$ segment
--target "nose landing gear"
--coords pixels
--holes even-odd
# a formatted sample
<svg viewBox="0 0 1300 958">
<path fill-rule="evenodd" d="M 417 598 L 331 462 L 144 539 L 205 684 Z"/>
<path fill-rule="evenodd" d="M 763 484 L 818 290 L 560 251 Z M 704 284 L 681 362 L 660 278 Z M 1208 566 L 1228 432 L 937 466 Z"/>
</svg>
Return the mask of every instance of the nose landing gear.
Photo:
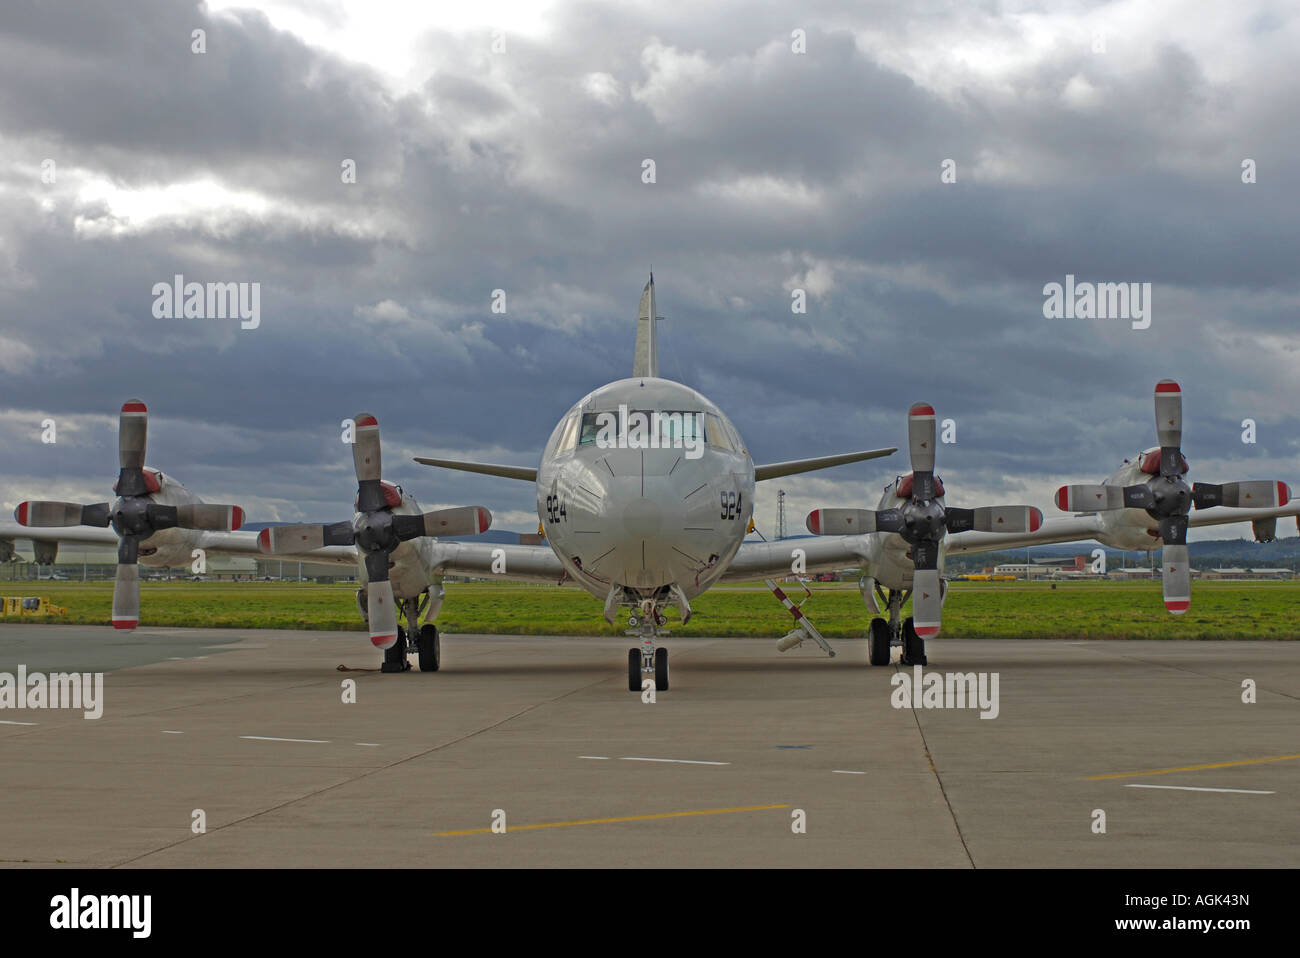
<svg viewBox="0 0 1300 958">
<path fill-rule="evenodd" d="M 655 598 L 640 600 L 639 614 L 629 615 L 627 635 L 640 636 L 641 647 L 628 650 L 628 691 L 641 692 L 646 675 L 653 675 L 655 691 L 667 691 L 669 686 L 668 650 L 655 647 L 655 638 L 661 634 L 660 629 L 667 621 Z"/>
<path fill-rule="evenodd" d="M 881 597 L 886 602 L 889 614 L 888 621 L 881 617 L 872 618 L 869 633 L 869 659 L 872 666 L 889 665 L 892 645 L 901 646 L 900 665 L 928 665 L 928 659 L 925 653 L 925 641 L 915 630 L 913 617 L 901 618 L 901 609 L 912 591 L 889 589 L 887 595 L 881 592 Z"/>
</svg>

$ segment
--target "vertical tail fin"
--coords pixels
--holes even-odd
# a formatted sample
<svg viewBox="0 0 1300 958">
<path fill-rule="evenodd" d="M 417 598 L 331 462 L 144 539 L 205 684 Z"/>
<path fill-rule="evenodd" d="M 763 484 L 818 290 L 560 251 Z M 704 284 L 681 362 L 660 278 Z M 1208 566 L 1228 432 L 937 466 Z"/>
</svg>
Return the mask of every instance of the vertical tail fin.
<svg viewBox="0 0 1300 958">
<path fill-rule="evenodd" d="M 639 307 L 633 377 L 658 377 L 657 320 L 655 297 L 653 273 L 644 288 Z"/>
</svg>

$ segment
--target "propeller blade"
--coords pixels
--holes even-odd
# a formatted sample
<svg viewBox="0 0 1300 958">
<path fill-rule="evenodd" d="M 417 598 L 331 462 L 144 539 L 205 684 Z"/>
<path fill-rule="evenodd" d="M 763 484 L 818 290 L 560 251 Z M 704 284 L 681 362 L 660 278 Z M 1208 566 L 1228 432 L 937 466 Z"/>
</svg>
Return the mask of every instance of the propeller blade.
<svg viewBox="0 0 1300 958">
<path fill-rule="evenodd" d="M 1162 380 L 1156 385 L 1154 395 L 1155 417 L 1158 441 L 1161 448 L 1161 476 L 1178 475 L 1181 466 L 1182 398 L 1179 385 L 1171 380 Z"/>
<path fill-rule="evenodd" d="M 108 525 L 110 508 L 108 502 L 85 506 L 74 503 L 51 501 L 24 501 L 17 506 L 14 512 L 15 520 L 21 525 L 29 527 L 64 527 L 82 525 L 104 527 Z"/>
<path fill-rule="evenodd" d="M 366 566 L 368 579 L 367 594 L 369 628 L 372 644 L 378 648 L 388 650 L 397 640 L 397 623 L 395 602 L 391 584 L 388 577 L 388 555 L 384 552 L 374 552 L 366 555 Z"/>
<path fill-rule="evenodd" d="M 289 525 L 265 528 L 259 533 L 258 540 L 259 551 L 268 554 L 298 553 L 311 551 L 329 545 L 352 545 L 355 537 L 352 523 L 347 521 L 327 525 L 311 524 Z"/>
<path fill-rule="evenodd" d="M 1290 491 L 1287 483 L 1276 481 L 1245 481 L 1217 485 L 1206 483 L 1194 483 L 1192 493 L 1195 508 L 1206 508 L 1219 505 L 1235 508 L 1278 508 L 1286 505 L 1290 499 Z"/>
<path fill-rule="evenodd" d="M 1168 611 L 1176 615 L 1185 613 L 1190 608 L 1190 561 L 1189 550 L 1186 544 L 1166 544 L 1162 551 L 1162 581 L 1164 602 Z"/>
<path fill-rule="evenodd" d="M 875 511 L 867 510 L 834 508 L 813 510 L 806 518 L 807 529 L 815 535 L 847 535 L 874 532 L 900 532 L 904 527 L 904 519 L 901 511 L 897 509 Z"/>
<path fill-rule="evenodd" d="M 147 442 L 147 408 L 143 402 L 133 398 L 122 405 L 119 422 L 119 451 L 120 471 L 117 489 L 118 495 L 125 496 L 143 495 L 147 492 L 143 471 Z"/>
<path fill-rule="evenodd" d="M 1144 482 L 1133 486 L 1124 487 L 1122 491 L 1124 506 L 1128 508 L 1150 509 L 1155 505 L 1155 497 L 1149 485 Z"/>
<path fill-rule="evenodd" d="M 379 482 L 382 476 L 382 457 L 378 421 L 372 414 L 358 413 L 354 419 L 354 433 L 353 452 L 355 473 L 358 481 L 358 494 L 357 509 L 362 512 L 371 512 L 384 508 L 386 500 Z"/>
<path fill-rule="evenodd" d="M 229 532 L 237 530 L 243 525 L 244 511 L 239 506 L 197 503 L 177 506 L 178 527 L 188 529 Z"/>
<path fill-rule="evenodd" d="M 120 539 L 114 588 L 112 614 L 112 623 L 115 629 L 124 630 L 133 630 L 138 626 L 140 605 L 139 597 L 138 542 L 134 536 Z"/>
<path fill-rule="evenodd" d="M 393 515 L 393 532 L 403 541 L 422 536 L 457 536 L 476 535 L 486 531 L 491 525 L 491 513 L 484 507 L 475 506 L 444 509 L 417 515 Z"/>
<path fill-rule="evenodd" d="M 1124 490 L 1118 486 L 1086 484 L 1063 486 L 1058 489 L 1056 495 L 1056 503 L 1059 510 L 1071 512 L 1097 512 L 1125 508 Z"/>
<path fill-rule="evenodd" d="M 924 403 L 916 403 L 909 409 L 908 424 L 909 454 L 913 477 L 913 499 L 926 500 L 934 498 L 934 484 L 933 473 L 935 458 L 936 415 L 933 407 Z"/>
<path fill-rule="evenodd" d="M 969 509 L 946 508 L 945 513 L 945 522 L 949 532 L 971 531 L 1016 534 L 1032 533 L 1042 525 L 1043 517 L 1041 510 L 1030 506 L 995 506 Z"/>
<path fill-rule="evenodd" d="M 914 628 L 919 636 L 926 639 L 937 635 L 941 627 L 941 590 L 940 577 L 937 569 L 927 569 L 917 568 L 913 575 L 913 592 L 912 596 Z"/>
</svg>

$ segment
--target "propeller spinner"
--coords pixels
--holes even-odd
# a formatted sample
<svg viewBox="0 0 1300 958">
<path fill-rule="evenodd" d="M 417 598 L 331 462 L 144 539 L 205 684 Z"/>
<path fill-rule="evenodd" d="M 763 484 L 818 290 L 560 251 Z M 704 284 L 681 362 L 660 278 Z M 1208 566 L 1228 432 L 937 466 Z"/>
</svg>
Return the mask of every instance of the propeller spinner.
<svg viewBox="0 0 1300 958">
<path fill-rule="evenodd" d="M 376 647 L 386 650 L 395 644 L 398 635 L 397 612 L 389 574 L 390 556 L 402 542 L 422 536 L 474 535 L 488 530 L 492 516 L 486 508 L 477 506 L 451 508 L 416 515 L 396 514 L 390 510 L 403 501 L 396 489 L 382 481 L 382 457 L 378 422 L 374 416 L 363 412 L 355 417 L 353 456 L 358 487 L 355 519 L 326 525 L 308 524 L 265 528 L 259 535 L 259 549 L 266 554 L 301 553 L 325 546 L 355 545 L 364 556 L 368 582 L 367 593 L 370 639 Z"/>
<path fill-rule="evenodd" d="M 119 474 L 114 490 L 118 497 L 115 501 L 88 505 L 51 501 L 28 501 L 20 503 L 14 514 L 19 524 L 29 527 L 64 527 L 82 525 L 103 528 L 111 525 L 119 538 L 112 616 L 113 627 L 128 630 L 137 628 L 140 611 L 138 561 L 140 545 L 158 531 L 173 528 L 215 531 L 234 531 L 242 525 L 244 514 L 239 506 L 196 503 L 174 506 L 157 503 L 152 497 L 161 490 L 157 478 L 144 468 L 148 428 L 148 410 L 142 401 L 133 399 L 122 405 L 119 423 Z"/>
<path fill-rule="evenodd" d="M 1219 506 L 1247 508 L 1283 507 L 1289 500 L 1289 489 L 1285 483 L 1274 481 L 1248 481 L 1223 484 L 1194 483 L 1190 488 L 1182 477 L 1189 469 L 1181 450 L 1182 418 L 1182 396 L 1180 386 L 1172 380 L 1162 380 L 1155 386 L 1154 403 L 1158 443 L 1158 472 L 1145 482 L 1125 487 L 1109 485 L 1072 485 L 1059 488 L 1055 499 L 1059 509 L 1072 512 L 1102 512 L 1130 508 L 1144 509 L 1157 522 L 1159 535 L 1164 544 L 1162 555 L 1162 584 L 1165 607 L 1173 614 L 1183 614 L 1190 606 L 1190 558 L 1186 539 L 1189 510 Z"/>
<path fill-rule="evenodd" d="M 896 533 L 909 543 L 914 567 L 912 595 L 915 633 L 924 639 L 940 632 L 942 595 L 938 564 L 941 540 L 948 533 L 967 531 L 1022 533 L 1035 531 L 1042 523 L 1042 511 L 1030 506 L 999 506 L 970 509 L 949 508 L 938 502 L 944 492 L 934 474 L 936 417 L 933 406 L 917 402 L 908 412 L 909 453 L 912 472 L 900 485 L 898 492 L 907 500 L 902 507 L 875 511 L 856 509 L 818 509 L 807 516 L 807 527 L 814 535 L 840 535 L 879 532 Z"/>
</svg>

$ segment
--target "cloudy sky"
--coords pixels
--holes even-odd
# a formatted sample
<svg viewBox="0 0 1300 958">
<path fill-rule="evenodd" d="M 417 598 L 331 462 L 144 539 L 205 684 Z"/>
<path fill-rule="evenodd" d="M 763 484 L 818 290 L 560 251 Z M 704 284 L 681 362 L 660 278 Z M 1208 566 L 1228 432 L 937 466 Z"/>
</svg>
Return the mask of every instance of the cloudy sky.
<svg viewBox="0 0 1300 958">
<path fill-rule="evenodd" d="M 486 504 L 504 529 L 536 527 L 531 485 L 418 467 L 417 453 L 534 465 L 554 422 L 587 390 L 630 373 L 640 287 L 653 267 L 661 311 L 661 372 L 699 388 L 729 412 L 758 462 L 904 443 L 906 407 L 923 399 L 957 422 L 957 442 L 938 450 L 952 505 L 1026 501 L 1045 507 L 1058 483 L 1096 480 L 1155 439 L 1150 391 L 1159 378 L 1177 378 L 1185 391 L 1185 450 L 1200 481 L 1280 477 L 1300 488 L 1298 197 L 1294 171 L 1300 8 L 1283 2 L 955 3 L 428 3 L 363 0 L 237 2 L 8 0 L 0 15 L 0 497 L 5 512 L 27 497 L 104 500 L 116 471 L 116 410 L 137 395 L 152 409 L 149 461 L 209 500 L 242 503 L 252 521 L 347 518 L 356 485 L 339 421 L 365 409 L 381 420 L 387 474 L 429 505 Z M 1151 328 L 1120 319 L 1045 319 L 1043 287 L 1072 273 L 1079 281 L 1151 283 Z M 153 287 L 179 274 L 187 281 L 260 283 L 260 326 L 243 330 L 236 319 L 155 317 Z M 903 456 L 785 480 L 793 526 L 818 505 L 874 505 L 882 483 L 907 467 Z M 760 485 L 758 525 L 772 532 L 777 482 Z M 1257 421 L 1257 444 L 1240 441 L 1244 418 Z M 41 443 L 43 419 L 56 420 L 57 443 Z M 807 313 L 791 312 L 794 289 L 806 290 Z M 506 313 L 491 312 L 495 289 L 505 290 Z M 1253 160 L 1257 182 L 1243 183 L 1243 161 Z"/>
</svg>

